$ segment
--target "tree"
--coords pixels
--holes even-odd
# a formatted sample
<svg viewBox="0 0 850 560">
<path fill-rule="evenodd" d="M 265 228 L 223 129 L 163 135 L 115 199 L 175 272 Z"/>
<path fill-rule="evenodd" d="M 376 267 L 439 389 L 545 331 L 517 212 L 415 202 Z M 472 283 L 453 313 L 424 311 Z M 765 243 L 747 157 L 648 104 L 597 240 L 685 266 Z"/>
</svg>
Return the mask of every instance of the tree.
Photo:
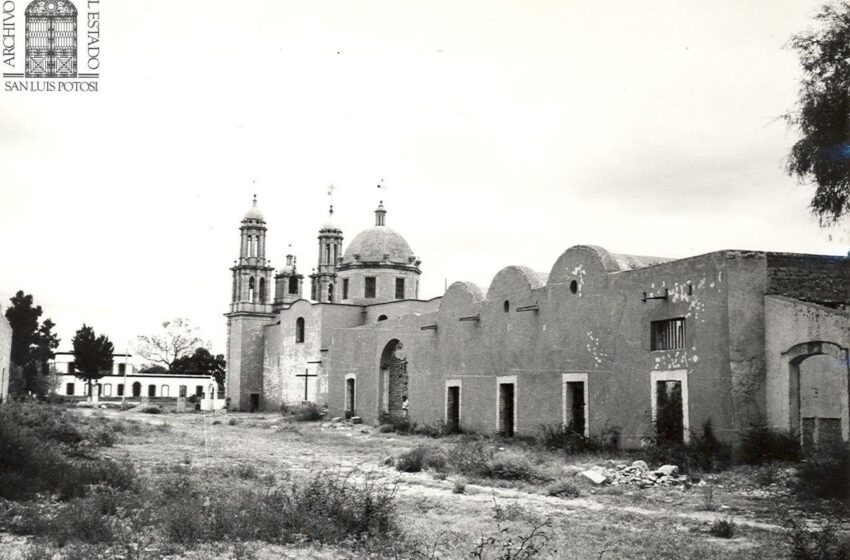
<svg viewBox="0 0 850 560">
<path fill-rule="evenodd" d="M 5 314 L 12 328 L 12 344 L 11 361 L 20 368 L 20 383 L 15 383 L 15 392 L 23 393 L 30 392 L 42 398 L 49 389 L 44 379 L 48 372 L 48 361 L 55 356 L 54 350 L 58 347 L 60 340 L 51 330 L 56 326 L 48 317 L 39 326 L 39 319 L 43 313 L 41 306 L 33 306 L 33 295 L 19 291 L 10 299 L 12 306 L 6 309 Z"/>
<path fill-rule="evenodd" d="M 850 212 L 850 3 L 843 1 L 824 5 L 815 17 L 820 28 L 794 36 L 789 44 L 798 54 L 803 70 L 797 110 L 784 115 L 786 122 L 801 131 L 803 137 L 792 146 L 787 162 L 787 172 L 802 182 L 814 182 L 817 186 L 811 204 L 812 212 L 818 216 L 822 225 L 833 224 Z"/>
<path fill-rule="evenodd" d="M 196 349 L 194 353 L 177 359 L 173 364 L 171 370 L 171 374 L 193 374 L 212 375 L 219 386 L 223 386 L 225 377 L 225 362 L 223 354 L 213 356 L 207 349 L 202 347 Z"/>
<path fill-rule="evenodd" d="M 198 329 L 192 325 L 188 319 L 178 318 L 173 320 L 162 323 L 162 333 L 155 335 L 137 337 L 136 350 L 139 355 L 148 361 L 160 364 L 170 370 L 177 359 L 191 353 L 196 349 L 204 345 L 204 341 L 197 335 Z"/>
<path fill-rule="evenodd" d="M 92 395 L 92 381 L 101 378 L 112 370 L 114 346 L 104 334 L 97 336 L 93 328 L 84 324 L 76 333 L 72 341 L 76 368 L 75 377 L 87 382 L 89 395 Z"/>
</svg>

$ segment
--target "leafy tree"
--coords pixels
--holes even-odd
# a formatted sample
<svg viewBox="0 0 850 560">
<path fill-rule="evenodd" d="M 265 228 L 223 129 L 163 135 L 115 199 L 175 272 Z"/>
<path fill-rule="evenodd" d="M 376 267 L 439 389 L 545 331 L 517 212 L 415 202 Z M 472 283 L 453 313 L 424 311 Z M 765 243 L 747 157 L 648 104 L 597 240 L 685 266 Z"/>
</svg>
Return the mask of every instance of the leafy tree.
<svg viewBox="0 0 850 560">
<path fill-rule="evenodd" d="M 814 182 L 817 186 L 811 204 L 812 211 L 819 217 L 822 225 L 834 223 L 850 212 L 850 3 L 842 1 L 824 5 L 815 17 L 819 25 L 817 29 L 796 35 L 791 40 L 790 45 L 798 54 L 803 70 L 797 110 L 783 116 L 789 125 L 799 128 L 803 137 L 794 144 L 788 157 L 787 168 L 789 175 L 795 176 L 802 182 Z"/>
<path fill-rule="evenodd" d="M 51 330 L 56 326 L 48 317 L 39 325 L 39 319 L 43 313 L 41 306 L 33 306 L 33 295 L 19 291 L 10 300 L 12 304 L 4 313 L 12 328 L 12 345 L 11 362 L 19 367 L 20 380 L 10 392 L 22 394 L 28 391 L 42 398 L 50 388 L 43 378 L 48 372 L 48 361 L 54 357 L 54 350 L 58 347 L 60 340 Z"/>
<path fill-rule="evenodd" d="M 114 346 L 104 334 L 97 336 L 93 328 L 84 324 L 76 333 L 72 341 L 74 357 L 76 366 L 75 376 L 88 384 L 88 394 L 92 396 L 92 381 L 101 378 L 112 370 Z"/>
<path fill-rule="evenodd" d="M 137 353 L 145 359 L 171 369 L 177 359 L 191 353 L 196 349 L 203 346 L 204 342 L 197 334 L 198 329 L 192 325 L 188 319 L 178 318 L 173 320 L 162 323 L 162 330 L 159 334 L 148 336 L 138 336 L 136 346 Z"/>
<path fill-rule="evenodd" d="M 160 365 L 147 365 L 140 368 L 140 373 L 169 373 L 168 369 Z"/>
<path fill-rule="evenodd" d="M 197 348 L 193 354 L 181 357 L 174 361 L 171 370 L 171 374 L 193 374 L 212 375 L 220 387 L 223 386 L 225 377 L 225 360 L 223 355 L 219 354 L 214 356 L 205 348 Z"/>
</svg>

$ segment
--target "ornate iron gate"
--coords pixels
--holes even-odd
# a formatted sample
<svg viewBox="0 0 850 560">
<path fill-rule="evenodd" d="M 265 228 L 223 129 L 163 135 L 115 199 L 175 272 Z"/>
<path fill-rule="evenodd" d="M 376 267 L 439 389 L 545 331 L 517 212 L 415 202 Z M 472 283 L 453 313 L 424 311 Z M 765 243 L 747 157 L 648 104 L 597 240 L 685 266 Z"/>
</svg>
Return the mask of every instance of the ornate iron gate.
<svg viewBox="0 0 850 560">
<path fill-rule="evenodd" d="M 29 4 L 25 12 L 26 22 L 26 57 L 25 74 L 27 78 L 73 78 L 77 76 L 77 10 L 69 0 L 35 0 Z"/>
</svg>

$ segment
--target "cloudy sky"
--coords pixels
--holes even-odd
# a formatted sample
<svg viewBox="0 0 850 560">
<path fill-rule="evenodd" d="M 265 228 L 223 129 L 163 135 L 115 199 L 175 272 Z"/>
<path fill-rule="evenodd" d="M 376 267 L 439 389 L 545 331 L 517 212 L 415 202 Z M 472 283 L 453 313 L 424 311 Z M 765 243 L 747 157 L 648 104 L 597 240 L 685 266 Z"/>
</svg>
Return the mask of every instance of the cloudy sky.
<svg viewBox="0 0 850 560">
<path fill-rule="evenodd" d="M 806 209 L 812 191 L 783 174 L 783 158 L 796 137 L 779 117 L 794 106 L 800 72 L 794 53 L 785 47 L 790 36 L 810 26 L 819 1 L 518 1 L 444 2 L 255 0 L 241 3 L 190 0 L 168 3 L 102 1 L 101 90 L 95 94 L 0 92 L 0 235 L 5 263 L 0 268 L 0 307 L 20 288 L 32 294 L 57 324 L 65 349 L 83 321 L 108 334 L 121 351 L 135 335 L 154 332 L 163 319 L 189 317 L 218 352 L 224 352 L 231 265 L 238 252 L 239 222 L 255 192 L 269 225 L 267 247 L 273 265 L 281 266 L 290 243 L 305 276 L 316 263 L 316 230 L 327 219 L 327 185 L 335 184 L 335 218 L 347 240 L 371 224 L 379 197 L 385 199 L 388 225 L 402 233 L 423 261 L 422 297 L 440 296 L 446 282 L 471 279 L 485 289 L 499 268 L 518 263 L 546 273 L 562 251 L 575 244 L 598 244 L 614 252 L 681 257 L 727 248 L 846 254 L 850 245 L 847 225 L 822 230 Z M 382 177 L 388 189 L 380 196 L 375 186 Z"/>
</svg>

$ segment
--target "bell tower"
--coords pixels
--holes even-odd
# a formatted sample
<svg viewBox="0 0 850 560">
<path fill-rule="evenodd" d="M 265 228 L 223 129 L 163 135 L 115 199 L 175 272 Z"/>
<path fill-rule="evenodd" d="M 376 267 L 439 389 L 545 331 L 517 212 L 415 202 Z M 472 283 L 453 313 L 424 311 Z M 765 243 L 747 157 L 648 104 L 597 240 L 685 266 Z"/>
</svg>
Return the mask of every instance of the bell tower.
<svg viewBox="0 0 850 560">
<path fill-rule="evenodd" d="M 275 275 L 275 289 L 274 310 L 276 313 L 301 298 L 303 280 L 303 276 L 297 272 L 296 257 L 289 252 L 286 256 L 286 265 Z"/>
<path fill-rule="evenodd" d="M 321 227 L 318 238 L 319 252 L 317 269 L 310 275 L 311 281 L 311 295 L 314 300 L 321 303 L 335 303 L 341 301 L 342 297 L 336 285 L 337 275 L 336 271 L 338 263 L 342 256 L 342 245 L 343 239 L 342 232 L 333 222 L 333 205 L 329 207 L 329 221 Z"/>
<path fill-rule="evenodd" d="M 263 327 L 274 318 L 271 290 L 273 270 L 266 258 L 266 224 L 263 216 L 257 207 L 256 194 L 251 209 L 245 214 L 240 227 L 240 256 L 231 269 L 232 279 L 230 311 L 226 313 L 228 330 L 226 396 L 230 401 L 230 409 L 254 411 L 261 407 L 264 340 Z"/>
</svg>

